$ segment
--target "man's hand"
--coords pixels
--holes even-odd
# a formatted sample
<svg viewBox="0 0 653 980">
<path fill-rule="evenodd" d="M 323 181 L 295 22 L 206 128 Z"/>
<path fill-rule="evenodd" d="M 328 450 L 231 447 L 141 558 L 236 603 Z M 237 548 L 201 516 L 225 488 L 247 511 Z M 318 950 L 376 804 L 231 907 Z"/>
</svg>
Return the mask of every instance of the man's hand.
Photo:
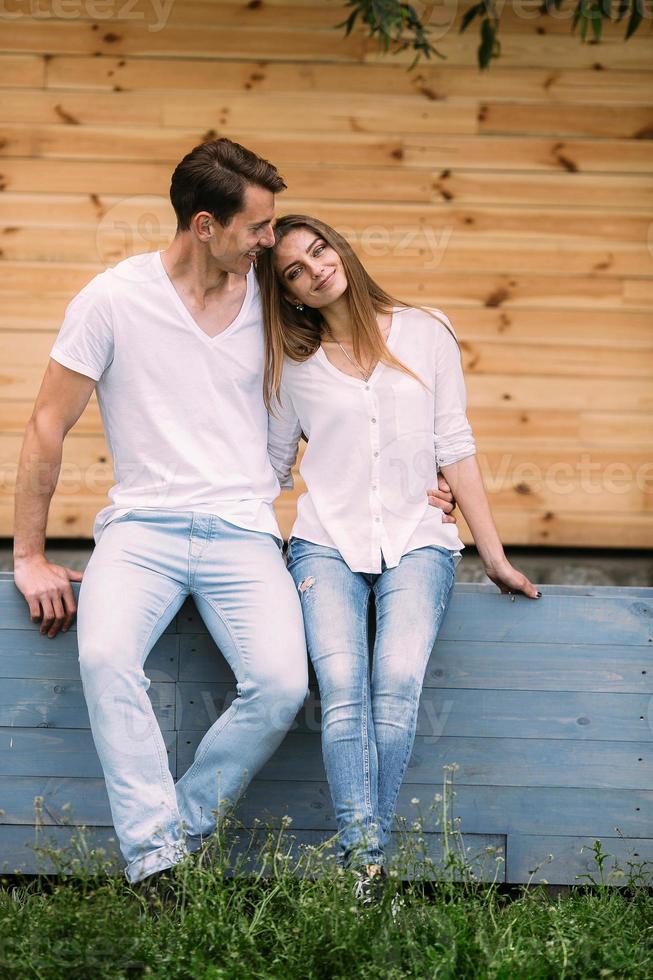
<svg viewBox="0 0 653 980">
<path fill-rule="evenodd" d="M 456 518 L 452 513 L 456 506 L 456 502 L 448 484 L 442 473 L 437 473 L 437 489 L 429 489 L 427 492 L 428 503 L 432 506 L 439 507 L 443 512 L 442 523 L 457 523 Z"/>
<path fill-rule="evenodd" d="M 40 635 L 47 634 L 49 638 L 54 638 L 60 630 L 67 631 L 72 623 L 77 609 L 72 587 L 71 581 L 81 582 L 84 573 L 48 562 L 44 554 L 28 558 L 16 559 L 14 565 L 14 580 L 17 587 L 27 601 L 32 622 L 41 622 Z"/>
</svg>

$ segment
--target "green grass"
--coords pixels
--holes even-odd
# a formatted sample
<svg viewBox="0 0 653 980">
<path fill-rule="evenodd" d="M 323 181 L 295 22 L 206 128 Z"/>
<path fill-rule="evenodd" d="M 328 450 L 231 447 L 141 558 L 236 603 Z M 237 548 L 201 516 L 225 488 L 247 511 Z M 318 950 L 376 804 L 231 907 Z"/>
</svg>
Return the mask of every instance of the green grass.
<svg viewBox="0 0 653 980">
<path fill-rule="evenodd" d="M 335 869 L 328 846 L 313 848 L 298 846 L 286 822 L 277 831 L 264 828 L 243 835 L 231 821 L 201 851 L 171 871 L 168 880 L 130 886 L 120 874 L 113 873 L 103 852 L 89 853 L 83 832 L 68 850 L 48 854 L 61 873 L 32 879 L 4 879 L 0 893 L 0 979 L 5 980 L 74 980 L 147 977 L 169 980 L 295 980 L 330 980 L 422 978 L 496 978 L 500 980 L 548 980 L 566 978 L 649 980 L 653 974 L 653 897 L 643 868 L 608 872 L 608 857 L 595 845 L 595 873 L 565 897 L 552 898 L 543 886 L 514 886 L 508 891 L 497 883 L 503 857 L 494 850 L 471 856 L 455 823 L 444 820 L 444 856 L 437 864 L 429 856 L 418 820 L 402 837 L 395 867 L 380 906 L 361 910 L 353 898 L 353 876 Z M 405 873 L 435 876 L 406 881 Z"/>
</svg>

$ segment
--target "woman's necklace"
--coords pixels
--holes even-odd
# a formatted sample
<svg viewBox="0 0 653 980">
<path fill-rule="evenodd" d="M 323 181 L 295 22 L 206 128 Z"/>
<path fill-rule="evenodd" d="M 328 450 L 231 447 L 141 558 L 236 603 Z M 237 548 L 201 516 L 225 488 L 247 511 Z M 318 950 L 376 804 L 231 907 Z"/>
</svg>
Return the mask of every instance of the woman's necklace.
<svg viewBox="0 0 653 980">
<path fill-rule="evenodd" d="M 361 367 L 348 353 L 341 343 L 332 335 L 330 330 L 328 330 L 329 335 L 334 342 L 338 345 L 342 352 L 352 365 L 361 375 L 364 381 L 367 382 L 373 372 L 365 372 Z"/>
</svg>

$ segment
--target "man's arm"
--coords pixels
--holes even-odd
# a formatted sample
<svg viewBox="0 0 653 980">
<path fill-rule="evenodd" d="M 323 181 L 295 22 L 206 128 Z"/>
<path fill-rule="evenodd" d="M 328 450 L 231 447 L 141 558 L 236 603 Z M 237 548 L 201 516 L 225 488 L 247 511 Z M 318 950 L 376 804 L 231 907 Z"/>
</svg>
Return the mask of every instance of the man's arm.
<svg viewBox="0 0 653 980">
<path fill-rule="evenodd" d="M 443 512 L 442 519 L 442 523 L 458 523 L 452 511 L 456 508 L 457 502 L 444 476 L 441 472 L 437 472 L 436 476 L 437 488 L 427 490 L 427 497 L 429 505 L 440 508 Z"/>
<path fill-rule="evenodd" d="M 273 468 L 278 478 L 281 489 L 293 489 L 294 485 L 292 470 L 297 458 L 300 439 L 302 435 L 301 425 L 287 393 L 282 393 L 282 402 L 275 397 L 272 401 L 272 410 L 268 415 L 268 454 Z"/>
<path fill-rule="evenodd" d="M 80 417 L 90 398 L 96 383 L 92 378 L 72 370 L 50 359 L 30 418 L 26 428 L 20 456 L 15 494 L 14 543 L 14 581 L 26 599 L 33 622 L 41 621 L 40 632 L 52 638 L 63 628 L 64 632 L 70 627 L 76 611 L 76 605 L 70 581 L 81 581 L 83 573 L 48 562 L 45 555 L 45 538 L 50 502 L 57 484 L 61 465 L 63 442 L 67 433 Z"/>
</svg>

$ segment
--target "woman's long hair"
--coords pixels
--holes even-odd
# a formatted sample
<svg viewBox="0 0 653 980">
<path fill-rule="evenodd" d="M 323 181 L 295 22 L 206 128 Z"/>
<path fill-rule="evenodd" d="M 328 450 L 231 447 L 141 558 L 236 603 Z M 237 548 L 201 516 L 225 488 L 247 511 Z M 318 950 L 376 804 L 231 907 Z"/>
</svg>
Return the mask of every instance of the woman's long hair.
<svg viewBox="0 0 653 980">
<path fill-rule="evenodd" d="M 319 219 L 305 215 L 291 214 L 280 218 L 274 223 L 275 245 L 294 229 L 305 228 L 313 232 L 335 250 L 340 257 L 348 284 L 346 295 L 352 327 L 352 338 L 354 357 L 359 364 L 363 352 L 375 362 L 380 361 L 409 375 L 423 385 L 423 380 L 389 351 L 378 325 L 377 313 L 391 313 L 395 307 L 407 308 L 408 304 L 401 302 L 382 289 L 368 274 L 347 240 L 331 227 Z M 278 397 L 284 356 L 298 362 L 305 360 L 319 348 L 324 331 L 325 321 L 319 310 L 307 307 L 301 311 L 284 295 L 285 291 L 274 266 L 274 247 L 262 251 L 257 258 L 256 271 L 261 291 L 265 336 L 264 396 L 266 406 L 270 412 L 273 396 Z"/>
</svg>

